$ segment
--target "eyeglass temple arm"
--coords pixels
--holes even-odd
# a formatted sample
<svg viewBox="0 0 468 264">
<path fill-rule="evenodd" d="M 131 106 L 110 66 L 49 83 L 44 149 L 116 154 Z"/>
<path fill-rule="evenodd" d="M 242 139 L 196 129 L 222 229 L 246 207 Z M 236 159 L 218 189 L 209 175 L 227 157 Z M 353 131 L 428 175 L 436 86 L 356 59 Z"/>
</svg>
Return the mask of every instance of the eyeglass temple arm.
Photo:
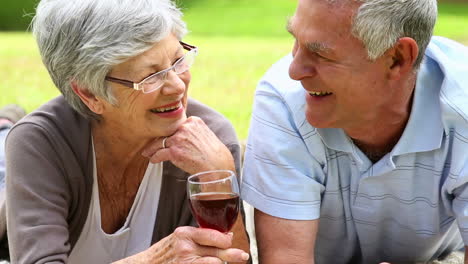
<svg viewBox="0 0 468 264">
<path fill-rule="evenodd" d="M 181 41 L 178 42 L 181 44 L 183 48 L 190 51 L 191 50 L 196 48 L 196 47 Z"/>
<path fill-rule="evenodd" d="M 108 76 L 105 77 L 106 80 L 121 84 L 125 86 L 130 88 L 134 88 L 134 83 L 129 81 L 116 78 Z"/>
</svg>

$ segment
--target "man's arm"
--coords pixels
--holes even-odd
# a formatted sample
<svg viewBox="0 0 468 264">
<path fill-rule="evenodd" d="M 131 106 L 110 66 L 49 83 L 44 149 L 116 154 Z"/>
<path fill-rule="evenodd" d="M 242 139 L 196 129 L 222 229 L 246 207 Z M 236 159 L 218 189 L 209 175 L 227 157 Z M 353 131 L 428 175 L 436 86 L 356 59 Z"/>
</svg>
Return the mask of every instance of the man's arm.
<svg viewBox="0 0 468 264">
<path fill-rule="evenodd" d="M 275 264 L 314 263 L 314 250 L 319 220 L 291 220 L 274 217 L 255 209 L 255 227 L 258 246 L 259 259 L 259 263 Z"/>
</svg>

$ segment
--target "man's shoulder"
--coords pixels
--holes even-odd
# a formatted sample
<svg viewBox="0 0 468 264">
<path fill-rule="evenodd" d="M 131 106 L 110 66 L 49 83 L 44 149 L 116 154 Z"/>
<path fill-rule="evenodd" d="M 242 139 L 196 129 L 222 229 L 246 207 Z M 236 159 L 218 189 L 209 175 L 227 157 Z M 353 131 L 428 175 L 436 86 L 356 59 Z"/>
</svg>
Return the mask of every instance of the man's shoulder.
<svg viewBox="0 0 468 264">
<path fill-rule="evenodd" d="M 279 60 L 271 66 L 263 76 L 260 81 L 259 85 L 266 84 L 276 91 L 278 93 L 285 97 L 289 94 L 294 94 L 298 92 L 303 92 L 302 86 L 299 81 L 294 80 L 290 78 L 289 73 L 289 67 L 293 59 L 292 55 L 288 54 Z"/>
<path fill-rule="evenodd" d="M 261 99 L 263 101 L 281 101 L 283 106 L 286 107 L 291 114 L 303 116 L 305 102 L 305 98 L 304 96 L 305 92 L 300 81 L 297 81 L 290 78 L 289 73 L 289 67 L 293 59 L 291 54 L 288 54 L 272 65 L 260 80 L 256 90 L 256 100 L 260 100 L 257 96 L 262 95 Z"/>
<path fill-rule="evenodd" d="M 263 80 L 267 80 L 275 82 L 282 81 L 287 81 L 291 80 L 289 77 L 288 73 L 289 67 L 293 59 L 292 54 L 290 53 L 280 59 L 271 66 L 264 75 L 262 79 Z"/>
<path fill-rule="evenodd" d="M 442 74 L 440 97 L 442 115 L 442 119 L 446 131 L 451 130 L 468 137 L 468 47 L 448 39 L 440 37 L 433 37 L 425 54 L 437 64 Z"/>
<path fill-rule="evenodd" d="M 465 69 L 468 67 L 468 47 L 462 44 L 450 39 L 438 36 L 434 36 L 431 40 L 426 50 L 425 54 L 430 57 L 439 62 L 445 65 L 451 66 L 456 65 Z"/>
</svg>

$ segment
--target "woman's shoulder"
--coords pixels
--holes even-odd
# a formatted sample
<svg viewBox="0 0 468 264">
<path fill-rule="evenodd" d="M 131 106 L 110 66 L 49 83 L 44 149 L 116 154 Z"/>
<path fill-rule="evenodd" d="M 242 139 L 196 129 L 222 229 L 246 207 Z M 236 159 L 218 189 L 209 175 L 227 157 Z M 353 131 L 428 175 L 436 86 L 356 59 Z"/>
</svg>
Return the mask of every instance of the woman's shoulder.
<svg viewBox="0 0 468 264">
<path fill-rule="evenodd" d="M 61 95 L 51 100 L 26 116 L 14 125 L 7 137 L 7 144 L 19 147 L 30 145 L 34 146 L 42 151 L 47 151 L 51 157 L 71 159 L 70 155 L 74 156 L 82 166 L 86 166 L 87 162 L 87 155 L 89 154 L 90 130 L 89 123 L 86 119 L 71 108 Z"/>
<path fill-rule="evenodd" d="M 220 113 L 212 108 L 192 98 L 188 98 L 187 117 L 196 116 L 202 119 L 213 132 L 226 144 L 231 144 L 237 142 L 237 137 L 234 128 L 229 120 Z M 225 142 L 230 141 L 232 142 Z"/>
<path fill-rule="evenodd" d="M 210 121 L 217 122 L 229 122 L 222 114 L 210 107 L 197 100 L 192 98 L 188 98 L 187 116 L 197 116 L 203 119 L 212 120 Z"/>
<path fill-rule="evenodd" d="M 41 126 L 47 127 L 51 125 L 63 126 L 68 127 L 78 126 L 82 126 L 88 123 L 86 119 L 73 109 L 65 100 L 63 96 L 59 96 L 47 102 L 26 116 L 16 124 L 35 124 Z"/>
<path fill-rule="evenodd" d="M 37 109 L 26 116 L 22 119 L 13 127 L 12 131 L 19 130 L 18 128 L 43 130 L 45 133 L 52 134 L 56 137 L 60 135 L 66 138 L 82 137 L 87 133 L 83 133 L 83 131 L 89 130 L 89 121 L 87 120 L 77 112 L 72 109 L 62 96 L 58 96 L 44 104 Z"/>
</svg>

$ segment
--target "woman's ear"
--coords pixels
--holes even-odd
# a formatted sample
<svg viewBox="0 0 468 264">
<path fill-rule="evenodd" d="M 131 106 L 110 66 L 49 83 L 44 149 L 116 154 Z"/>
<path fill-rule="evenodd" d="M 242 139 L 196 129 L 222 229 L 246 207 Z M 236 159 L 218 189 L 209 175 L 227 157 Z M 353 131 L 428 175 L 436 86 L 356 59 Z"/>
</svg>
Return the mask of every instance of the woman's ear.
<svg viewBox="0 0 468 264">
<path fill-rule="evenodd" d="M 414 65 L 417 59 L 419 51 L 418 45 L 414 39 L 408 37 L 404 37 L 399 39 L 393 47 L 389 51 L 389 55 L 391 60 L 389 70 L 390 71 L 389 76 L 392 79 L 397 80 L 406 75 L 410 72 L 414 70 Z"/>
<path fill-rule="evenodd" d="M 76 81 L 71 81 L 71 86 L 74 92 L 89 109 L 96 114 L 102 114 L 104 109 L 104 106 L 102 100 L 87 90 L 87 89 L 80 87 Z"/>
</svg>

